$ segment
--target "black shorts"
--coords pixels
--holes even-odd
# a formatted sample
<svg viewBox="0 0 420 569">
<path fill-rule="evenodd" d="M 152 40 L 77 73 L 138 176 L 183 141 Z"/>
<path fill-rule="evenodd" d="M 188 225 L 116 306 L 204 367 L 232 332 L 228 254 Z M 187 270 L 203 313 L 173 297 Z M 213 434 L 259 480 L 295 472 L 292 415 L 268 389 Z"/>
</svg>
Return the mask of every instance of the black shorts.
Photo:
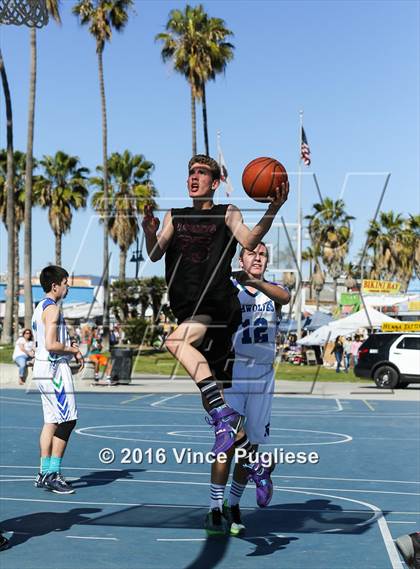
<svg viewBox="0 0 420 569">
<path fill-rule="evenodd" d="M 197 349 L 202 353 L 208 363 L 210 368 L 220 387 L 225 388 L 231 387 L 232 383 L 232 376 L 235 353 L 233 345 L 233 337 L 242 321 L 241 305 L 236 295 L 221 300 L 204 301 L 197 313 L 201 315 L 206 315 L 211 317 L 212 321 L 208 328 L 202 343 Z M 188 320 L 192 317 L 193 311 L 189 316 L 179 319 L 179 323 Z"/>
</svg>

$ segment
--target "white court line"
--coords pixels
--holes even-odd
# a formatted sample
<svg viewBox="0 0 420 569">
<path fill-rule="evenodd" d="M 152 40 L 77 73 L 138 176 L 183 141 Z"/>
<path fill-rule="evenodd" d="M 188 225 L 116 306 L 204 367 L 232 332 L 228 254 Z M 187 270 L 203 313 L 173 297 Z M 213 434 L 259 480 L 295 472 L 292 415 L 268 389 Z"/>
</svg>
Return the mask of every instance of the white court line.
<svg viewBox="0 0 420 569">
<path fill-rule="evenodd" d="M 130 428 L 130 433 L 133 427 L 143 427 L 156 429 L 156 427 L 173 427 L 173 424 L 122 424 L 114 425 L 94 425 L 87 427 L 83 427 L 75 430 L 76 433 L 83 436 L 89 436 L 97 438 L 127 441 L 166 444 L 185 444 L 185 441 L 180 441 L 172 439 L 162 440 L 140 438 L 139 436 L 134 437 L 128 437 L 114 436 L 106 434 L 97 434 L 89 431 L 101 429 L 109 429 L 117 432 L 121 428 Z M 302 429 L 286 429 L 273 427 L 271 431 L 282 431 L 310 433 L 325 435 L 331 435 L 339 437 L 343 437 L 342 440 L 323 441 L 315 442 L 285 442 L 283 446 L 310 446 L 315 447 L 336 444 L 346 443 L 351 441 L 352 437 L 346 434 L 326 431 L 321 431 Z M 188 428 L 197 430 L 197 425 L 177 425 L 177 431 L 173 431 L 166 434 L 183 437 L 187 435 L 182 435 L 180 429 Z M 189 441 L 189 445 L 207 445 L 211 446 L 213 444 L 211 440 L 205 441 Z M 206 438 L 204 426 L 202 432 L 197 435 L 198 437 L 210 439 L 210 432 Z"/>
<path fill-rule="evenodd" d="M 187 508 L 208 510 L 208 504 L 204 505 L 195 505 L 187 504 L 183 505 L 165 504 L 126 503 L 109 502 L 101 502 L 81 501 L 58 499 L 33 499 L 1 497 L 0 500 L 10 501 L 46 503 L 71 504 L 107 506 L 125 506 L 129 507 L 162 508 L 183 509 Z M 320 509 L 282 508 L 284 507 L 276 508 L 275 506 L 266 511 L 273 513 L 276 512 L 292 512 L 325 513 L 325 509 Z M 350 509 L 344 509 L 339 511 L 342 513 L 364 513 L 369 512 L 372 510 Z M 244 510 L 255 511 L 256 507 L 248 507 L 241 507 L 241 511 Z M 410 512 L 394 512 L 401 514 L 406 513 L 410 514 Z M 340 498 L 344 500 L 350 500 L 345 498 Z M 413 512 L 413 514 L 418 514 L 418 512 Z M 299 493 L 305 493 L 303 492 L 296 491 Z M 305 494 L 312 494 L 308 492 Z"/>
<path fill-rule="evenodd" d="M 140 395 L 136 396 L 124 401 L 120 402 L 120 405 L 126 404 L 131 402 L 149 397 L 156 395 L 157 394 L 151 393 L 153 394 Z"/>
<path fill-rule="evenodd" d="M 366 400 L 362 400 L 371 411 L 375 411 L 375 408 Z"/>
<path fill-rule="evenodd" d="M 158 401 L 151 404 L 149 405 L 152 406 L 157 406 L 165 402 L 179 397 L 183 395 L 181 394 L 176 394 L 162 399 Z"/>
<path fill-rule="evenodd" d="M 420 493 L 408 492 L 401 492 L 377 490 L 359 489 L 327 488 L 311 487 L 279 486 L 275 485 L 274 489 L 282 491 L 282 490 L 289 491 L 299 490 L 330 491 L 352 493 L 360 493 L 364 494 L 367 493 L 397 495 L 416 496 L 420 496 Z M 115 483 L 129 483 L 152 484 L 179 485 L 208 486 L 208 482 L 176 481 L 170 480 L 141 480 L 119 479 L 115 479 Z M 16 482 L 16 479 L 6 480 L 1 479 L 0 482 Z M 25 478 L 20 481 L 27 481 Z"/>
<path fill-rule="evenodd" d="M 117 538 L 113 537 L 103 537 L 77 536 L 67 535 L 66 538 L 75 539 L 95 540 L 104 540 L 115 541 L 119 541 Z"/>
<path fill-rule="evenodd" d="M 165 542 L 188 542 L 193 541 L 191 542 L 200 541 L 207 541 L 208 538 L 156 538 L 156 541 Z M 246 540 L 253 539 L 261 539 L 265 540 L 268 538 L 265 536 L 252 536 L 246 535 Z M 286 538 L 288 537 L 282 534 L 276 534 L 270 533 L 270 537 L 274 536 L 280 538 Z"/>
<path fill-rule="evenodd" d="M 387 524 L 417 524 L 417 522 L 409 521 L 392 521 L 388 520 Z"/>
<path fill-rule="evenodd" d="M 404 569 L 398 553 L 384 516 L 382 510 L 375 505 L 357 500 L 338 496 L 316 493 L 294 491 L 297 493 L 302 493 L 307 495 L 311 495 L 315 494 L 319 496 L 348 501 L 361 504 L 373 510 L 377 522 L 393 569 Z M 360 528 L 370 522 L 369 521 L 357 524 Z"/>
<path fill-rule="evenodd" d="M 372 481 L 372 479 L 348 478 L 337 477 L 297 476 L 292 476 L 272 474 L 270 478 L 321 480 L 345 481 L 354 482 L 384 483 L 415 484 L 420 484 L 420 481 L 412 481 L 390 480 L 379 479 Z M 148 473 L 168 474 L 191 475 L 199 475 L 208 477 L 208 472 L 191 471 L 146 469 Z M 65 465 L 65 469 L 67 470 L 98 471 L 111 471 L 113 472 L 117 470 L 123 471 L 125 469 L 119 468 L 97 468 L 96 466 L 92 467 L 73 467 Z M 37 469 L 39 465 L 38 466 L 16 465 L 0 465 L 0 468 Z M 17 475 L 12 475 L 0 474 L 0 476 L 12 476 L 21 477 Z"/>
<path fill-rule="evenodd" d="M 194 542 L 207 541 L 207 538 L 157 538 L 156 541 L 163 542 Z"/>
<path fill-rule="evenodd" d="M 129 411 L 138 412 L 138 408 L 132 407 L 122 407 L 119 405 L 98 405 L 78 403 L 78 407 L 86 409 L 90 409 L 124 411 Z M 331 411 L 325 411 L 319 412 L 314 411 L 302 412 L 273 412 L 271 415 L 283 417 L 301 417 L 303 414 L 308 417 L 312 416 L 320 418 L 328 417 L 324 414 Z M 376 413 L 369 417 L 377 419 L 384 418 L 400 418 L 409 419 L 411 418 L 418 419 L 418 413 L 410 412 L 406 413 Z M 170 413 L 178 413 L 182 412 L 189 413 L 203 414 L 203 409 L 197 403 L 197 409 L 193 409 L 181 407 L 174 408 L 168 407 L 163 407 L 157 410 L 164 411 Z M 40 404 L 38 400 L 28 401 L 22 401 L 22 399 L 3 396 L 0 396 L 0 401 L 3 400 L 11 404 L 33 406 L 39 407 Z M 367 415 L 364 413 L 355 413 L 341 412 L 339 418 L 357 418 L 361 417 L 366 419 Z M 141 412 L 156 412 L 156 408 L 151 409 L 145 406 L 141 408 Z"/>
<path fill-rule="evenodd" d="M 27 482 L 35 479 L 33 478 L 35 477 L 26 477 L 24 478 L 20 477 L 17 477 L 8 479 L 0 478 L 0 482 Z"/>
<path fill-rule="evenodd" d="M 337 398 L 335 399 L 337 406 L 339 412 L 343 411 L 343 407 L 339 399 Z"/>
</svg>

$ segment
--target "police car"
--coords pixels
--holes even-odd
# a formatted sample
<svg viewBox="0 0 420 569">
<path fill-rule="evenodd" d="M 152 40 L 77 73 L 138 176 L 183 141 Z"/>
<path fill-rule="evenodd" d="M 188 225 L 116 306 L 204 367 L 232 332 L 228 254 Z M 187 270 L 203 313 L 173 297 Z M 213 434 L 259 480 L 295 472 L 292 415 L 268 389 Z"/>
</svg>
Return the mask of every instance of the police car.
<svg viewBox="0 0 420 569">
<path fill-rule="evenodd" d="M 357 377 L 373 379 L 379 388 L 404 388 L 411 383 L 420 383 L 420 333 L 379 333 L 371 335 L 359 348 L 358 359 L 354 372 Z"/>
</svg>

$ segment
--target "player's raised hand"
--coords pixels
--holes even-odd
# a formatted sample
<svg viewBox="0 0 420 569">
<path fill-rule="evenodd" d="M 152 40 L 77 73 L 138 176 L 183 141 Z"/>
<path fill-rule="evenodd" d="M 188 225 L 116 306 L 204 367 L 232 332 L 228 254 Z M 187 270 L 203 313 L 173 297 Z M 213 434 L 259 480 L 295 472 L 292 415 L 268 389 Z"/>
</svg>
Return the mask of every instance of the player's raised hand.
<svg viewBox="0 0 420 569">
<path fill-rule="evenodd" d="M 145 233 L 151 235 L 156 234 L 158 230 L 160 224 L 160 220 L 154 216 L 153 212 L 153 208 L 150 204 L 144 207 L 144 213 L 142 222 L 142 226 Z"/>
<path fill-rule="evenodd" d="M 247 272 L 243 270 L 238 270 L 240 271 L 233 271 L 232 273 L 232 277 L 238 281 L 241 285 L 246 286 L 252 286 L 252 284 L 258 279 L 256 279 L 251 275 Z"/>
<path fill-rule="evenodd" d="M 289 190 L 289 181 L 282 183 L 280 187 L 276 187 L 273 194 L 267 198 L 270 200 L 272 206 L 276 207 L 278 210 L 283 205 L 288 198 Z"/>
</svg>

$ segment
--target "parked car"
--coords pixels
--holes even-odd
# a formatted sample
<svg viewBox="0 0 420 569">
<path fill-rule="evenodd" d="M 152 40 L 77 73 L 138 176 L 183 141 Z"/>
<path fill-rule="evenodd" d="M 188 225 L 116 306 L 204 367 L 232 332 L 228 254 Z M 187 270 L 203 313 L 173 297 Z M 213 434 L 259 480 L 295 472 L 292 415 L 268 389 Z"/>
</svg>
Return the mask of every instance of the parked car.
<svg viewBox="0 0 420 569">
<path fill-rule="evenodd" d="M 411 383 L 420 383 L 420 333 L 400 333 L 379 333 L 371 335 L 359 348 L 358 357 L 358 362 L 354 370 L 356 377 L 373 379 L 379 388 L 404 388 Z"/>
</svg>

